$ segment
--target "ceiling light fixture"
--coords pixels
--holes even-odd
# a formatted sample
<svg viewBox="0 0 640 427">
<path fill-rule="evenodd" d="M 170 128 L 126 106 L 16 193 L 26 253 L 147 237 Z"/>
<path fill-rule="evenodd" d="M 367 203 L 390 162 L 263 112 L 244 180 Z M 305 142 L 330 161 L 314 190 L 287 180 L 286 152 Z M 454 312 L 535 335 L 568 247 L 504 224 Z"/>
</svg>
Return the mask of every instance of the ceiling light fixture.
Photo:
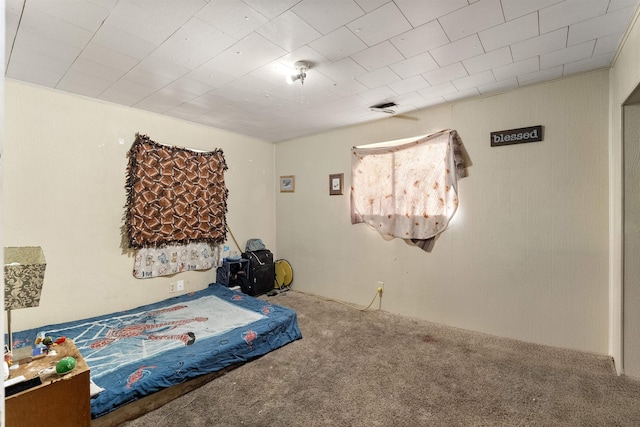
<svg viewBox="0 0 640 427">
<path fill-rule="evenodd" d="M 299 80 L 303 86 L 306 77 L 306 73 L 310 67 L 308 63 L 304 61 L 297 61 L 294 65 L 297 74 L 289 75 L 287 78 L 287 82 L 292 85 L 295 81 Z"/>
</svg>

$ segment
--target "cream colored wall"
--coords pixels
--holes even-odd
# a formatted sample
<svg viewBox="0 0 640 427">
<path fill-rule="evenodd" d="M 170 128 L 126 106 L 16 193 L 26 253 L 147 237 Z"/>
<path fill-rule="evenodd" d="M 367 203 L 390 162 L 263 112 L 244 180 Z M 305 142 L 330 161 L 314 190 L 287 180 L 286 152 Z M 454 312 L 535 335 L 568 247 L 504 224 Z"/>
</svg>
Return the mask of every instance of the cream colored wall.
<svg viewBox="0 0 640 427">
<path fill-rule="evenodd" d="M 375 294 L 378 281 L 385 281 L 381 309 L 449 325 L 527 341 L 604 354 L 608 352 L 608 166 L 607 162 L 608 116 L 608 71 L 599 71 L 488 97 L 459 102 L 410 114 L 419 120 L 393 118 L 276 144 L 276 175 L 296 175 L 296 192 L 276 194 L 277 256 L 293 263 L 295 289 L 366 306 Z M 459 181 L 460 207 L 450 226 L 438 240 L 432 253 L 426 253 L 398 239 L 387 240 L 363 224 L 350 225 L 348 191 L 342 196 L 328 196 L 328 175 L 345 172 L 345 187 L 350 187 L 350 147 L 428 133 L 445 128 L 457 129 L 472 160 L 469 177 Z M 544 128 L 544 141 L 496 148 L 490 147 L 489 132 L 541 124 Z"/>
<path fill-rule="evenodd" d="M 215 269 L 202 272 L 186 272 L 175 276 L 140 280 L 132 277 L 133 255 L 122 251 L 120 230 L 126 197 L 125 182 L 126 155 L 138 131 L 158 142 L 206 150 L 222 148 L 229 168 L 225 175 L 229 194 L 227 223 L 242 246 L 248 238 L 259 237 L 270 247 L 275 247 L 275 221 L 273 144 L 235 134 L 188 123 L 172 118 L 6 80 L 6 134 L 4 152 L 4 246 L 42 246 L 47 260 L 45 283 L 40 307 L 12 311 L 12 329 L 18 330 L 126 309 L 169 297 L 169 282 L 181 279 L 186 281 L 185 292 L 202 289 L 215 280 Z"/>
<path fill-rule="evenodd" d="M 610 334 L 609 353 L 615 358 L 617 373 L 624 373 L 622 309 L 623 303 L 622 274 L 623 245 L 622 214 L 623 186 L 622 147 L 623 143 L 622 105 L 640 83 L 640 8 L 638 8 L 622 43 L 617 57 L 610 71 L 609 100 L 610 104 L 609 139 L 609 145 L 610 195 L 609 200 L 610 210 L 609 237 L 611 250 L 609 258 L 610 268 L 609 280 L 610 284 Z M 635 326 L 637 331 L 640 326 Z"/>
</svg>

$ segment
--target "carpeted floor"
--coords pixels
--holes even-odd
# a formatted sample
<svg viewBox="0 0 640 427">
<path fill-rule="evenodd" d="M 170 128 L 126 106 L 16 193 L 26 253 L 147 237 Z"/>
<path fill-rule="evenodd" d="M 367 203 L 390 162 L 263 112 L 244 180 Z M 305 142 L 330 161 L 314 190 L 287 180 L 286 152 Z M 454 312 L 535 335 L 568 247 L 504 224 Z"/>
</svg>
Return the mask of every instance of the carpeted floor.
<svg viewBox="0 0 640 427">
<path fill-rule="evenodd" d="M 640 382 L 615 375 L 611 358 L 525 343 L 447 327 L 378 311 L 361 311 L 292 290 L 274 297 L 260 297 L 296 310 L 303 338 L 238 368 L 142 417 L 126 423 L 126 427 L 199 426 L 640 426 Z"/>
</svg>

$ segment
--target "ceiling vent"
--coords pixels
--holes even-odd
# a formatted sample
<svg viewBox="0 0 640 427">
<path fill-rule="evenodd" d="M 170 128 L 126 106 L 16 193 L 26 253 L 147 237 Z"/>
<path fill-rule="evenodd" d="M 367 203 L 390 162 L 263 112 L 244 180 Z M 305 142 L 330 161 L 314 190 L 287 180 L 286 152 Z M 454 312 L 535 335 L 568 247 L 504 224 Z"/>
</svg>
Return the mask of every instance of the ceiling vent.
<svg viewBox="0 0 640 427">
<path fill-rule="evenodd" d="M 381 112 L 389 114 L 395 114 L 395 112 L 394 108 L 398 105 L 392 102 L 384 102 L 386 103 L 382 103 L 374 105 L 369 107 L 371 111 L 377 112 Z"/>
</svg>

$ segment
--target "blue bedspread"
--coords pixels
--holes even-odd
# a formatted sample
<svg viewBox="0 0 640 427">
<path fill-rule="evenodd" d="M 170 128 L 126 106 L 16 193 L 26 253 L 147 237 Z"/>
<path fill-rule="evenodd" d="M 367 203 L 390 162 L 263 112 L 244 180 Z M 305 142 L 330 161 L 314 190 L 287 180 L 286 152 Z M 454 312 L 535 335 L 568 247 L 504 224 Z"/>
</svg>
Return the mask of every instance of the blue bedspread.
<svg viewBox="0 0 640 427">
<path fill-rule="evenodd" d="M 90 368 L 92 381 L 105 390 L 91 398 L 92 418 L 100 417 L 124 405 L 160 390 L 198 376 L 220 370 L 230 365 L 251 360 L 302 337 L 298 325 L 295 311 L 229 289 L 221 285 L 212 284 L 207 289 L 121 312 L 13 333 L 15 346 L 32 345 L 39 332 L 55 339 L 64 336 L 73 340 Z"/>
</svg>

